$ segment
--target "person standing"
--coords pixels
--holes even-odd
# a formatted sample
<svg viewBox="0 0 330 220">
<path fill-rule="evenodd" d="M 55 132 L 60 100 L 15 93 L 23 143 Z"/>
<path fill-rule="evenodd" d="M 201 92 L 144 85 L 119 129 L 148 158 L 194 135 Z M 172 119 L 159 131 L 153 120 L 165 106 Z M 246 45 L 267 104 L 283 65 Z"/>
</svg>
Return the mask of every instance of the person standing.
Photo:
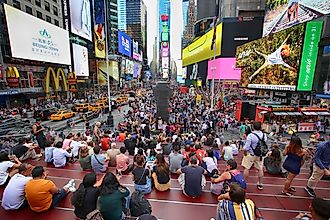
<svg viewBox="0 0 330 220">
<path fill-rule="evenodd" d="M 328 140 L 317 145 L 316 147 L 316 151 L 314 157 L 313 172 L 306 185 L 305 189 L 308 194 L 313 197 L 316 197 L 315 188 L 317 184 L 321 179 L 324 175 L 329 176 L 330 176 L 330 141 Z"/>
<path fill-rule="evenodd" d="M 46 144 L 46 137 L 44 133 L 42 132 L 46 129 L 41 125 L 41 122 L 39 118 L 34 125 L 32 127 L 32 132 L 34 136 L 35 136 L 38 143 L 38 145 L 42 151 L 44 151 Z"/>
<path fill-rule="evenodd" d="M 254 131 L 247 136 L 246 142 L 243 148 L 244 152 L 244 156 L 242 161 L 242 165 L 244 168 L 244 177 L 246 181 L 249 175 L 249 172 L 253 165 L 254 165 L 257 170 L 258 168 L 258 179 L 257 188 L 260 190 L 264 189 L 263 188 L 262 180 L 264 175 L 263 168 L 263 160 L 261 156 L 256 156 L 254 152 L 257 146 L 262 139 L 265 143 L 267 141 L 267 137 L 261 130 L 261 122 L 254 121 L 253 125 Z"/>
<path fill-rule="evenodd" d="M 283 156 L 288 156 L 283 164 L 283 168 L 287 170 L 288 174 L 286 179 L 282 193 L 284 195 L 288 196 L 292 196 L 292 192 L 295 192 L 296 190 L 295 188 L 291 186 L 292 182 L 296 175 L 300 174 L 300 169 L 302 165 L 303 165 L 307 155 L 307 150 L 303 149 L 302 142 L 300 138 L 296 136 L 292 136 L 289 145 L 286 146 L 283 152 Z"/>
</svg>

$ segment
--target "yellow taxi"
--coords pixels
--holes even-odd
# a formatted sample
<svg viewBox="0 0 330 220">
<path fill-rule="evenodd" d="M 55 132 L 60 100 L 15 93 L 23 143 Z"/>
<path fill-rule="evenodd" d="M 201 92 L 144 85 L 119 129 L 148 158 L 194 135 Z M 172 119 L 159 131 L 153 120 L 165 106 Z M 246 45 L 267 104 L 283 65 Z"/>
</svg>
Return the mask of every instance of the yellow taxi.
<svg viewBox="0 0 330 220">
<path fill-rule="evenodd" d="M 120 105 L 125 103 L 128 102 L 128 97 L 124 95 L 120 95 L 122 96 L 117 97 L 115 101 L 116 101 L 116 103 Z"/>
<path fill-rule="evenodd" d="M 98 103 L 104 103 L 104 104 L 108 103 L 108 98 L 106 97 L 102 97 L 97 100 Z"/>
<path fill-rule="evenodd" d="M 81 104 L 75 104 L 73 108 L 73 111 L 78 112 L 87 112 L 89 109 L 89 104 L 85 103 Z"/>
<path fill-rule="evenodd" d="M 98 102 L 94 104 L 92 104 L 90 105 L 88 110 L 91 111 L 97 111 L 102 110 L 108 107 L 105 103 L 100 102 L 100 103 Z"/>
<path fill-rule="evenodd" d="M 71 111 L 65 110 L 61 110 L 56 113 L 51 115 L 50 118 L 53 121 L 58 121 L 70 118 L 75 116 L 75 113 Z"/>
</svg>

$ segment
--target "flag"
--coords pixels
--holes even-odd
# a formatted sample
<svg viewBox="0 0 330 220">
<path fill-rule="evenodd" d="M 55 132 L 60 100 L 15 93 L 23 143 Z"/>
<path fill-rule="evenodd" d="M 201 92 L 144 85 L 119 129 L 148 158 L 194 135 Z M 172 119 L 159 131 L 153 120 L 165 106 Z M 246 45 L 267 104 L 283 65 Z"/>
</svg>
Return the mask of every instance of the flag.
<svg viewBox="0 0 330 220">
<path fill-rule="evenodd" d="M 220 8 L 219 0 L 216 0 L 215 15 L 213 25 L 213 35 L 211 47 L 211 50 L 213 50 L 214 45 L 216 41 L 216 36 L 217 22 L 219 15 L 219 6 Z"/>
</svg>

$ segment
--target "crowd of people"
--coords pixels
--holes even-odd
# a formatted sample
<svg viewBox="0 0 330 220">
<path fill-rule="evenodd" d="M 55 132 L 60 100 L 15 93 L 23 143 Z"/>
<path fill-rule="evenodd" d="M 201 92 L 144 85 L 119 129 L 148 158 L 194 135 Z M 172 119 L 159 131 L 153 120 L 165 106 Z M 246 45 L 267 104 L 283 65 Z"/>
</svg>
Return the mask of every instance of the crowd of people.
<svg viewBox="0 0 330 220">
<path fill-rule="evenodd" d="M 143 195 L 148 194 L 153 190 L 162 191 L 171 190 L 171 175 L 179 175 L 178 180 L 184 195 L 193 199 L 200 197 L 206 184 L 206 179 L 210 177 L 211 183 L 210 192 L 218 196 L 219 201 L 216 218 L 220 220 L 235 219 L 244 219 L 244 215 L 252 216 L 248 219 L 261 217 L 253 201 L 246 197 L 246 188 L 251 186 L 248 181 L 250 168 L 255 167 L 258 171 L 258 180 L 256 186 L 258 190 L 264 190 L 263 178 L 265 169 L 270 175 L 285 174 L 286 178 L 281 194 L 285 196 L 292 196 L 296 190 L 292 183 L 294 179 L 299 173 L 308 155 L 299 137 L 294 135 L 283 150 L 276 144 L 268 147 L 267 134 L 262 131 L 261 122 L 237 122 L 230 113 L 211 109 L 204 103 L 197 103 L 191 94 L 183 94 L 176 90 L 170 100 L 168 122 L 157 116 L 157 106 L 153 94 L 150 90 L 145 96 L 136 98 L 130 105 L 123 119 L 114 131 L 102 130 L 101 123 L 96 123 L 94 127 L 84 133 L 69 134 L 61 139 L 53 135 L 45 135 L 42 125 L 37 123 L 33 127 L 33 134 L 36 138 L 37 143 L 31 143 L 31 139 L 22 139 L 13 149 L 12 153 L 0 152 L 0 186 L 5 187 L 1 206 L 8 211 L 27 207 L 36 212 L 42 212 L 57 206 L 69 192 L 73 193 L 71 201 L 75 209 L 74 213 L 80 219 L 96 219 L 97 215 L 107 220 L 119 220 L 135 212 L 132 207 L 144 211 L 145 216 L 151 212 Z M 330 217 L 327 211 L 330 207 L 329 201 L 317 197 L 314 190 L 319 180 L 325 175 L 330 176 L 330 141 L 325 141 L 317 146 L 314 158 L 313 171 L 305 189 L 314 199 L 311 205 L 312 220 L 324 220 Z M 44 161 L 56 167 L 65 169 L 66 165 L 78 161 L 83 171 L 91 171 L 85 175 L 77 190 L 73 178 L 62 188 L 57 187 L 53 181 L 47 179 L 48 171 L 41 166 L 32 166 L 25 161 L 40 159 L 38 149 L 42 149 Z M 120 182 L 123 175 L 132 175 L 135 193 L 131 191 Z M 233 128 L 239 130 L 240 138 L 236 140 L 225 140 L 224 133 Z M 243 154 L 242 165 L 244 169 L 243 174 L 239 170 L 238 155 Z M 295 218 L 306 219 L 308 214 L 302 213 Z M 225 170 L 218 169 L 223 159 L 225 163 Z M 99 180 L 97 174 L 103 174 Z"/>
</svg>

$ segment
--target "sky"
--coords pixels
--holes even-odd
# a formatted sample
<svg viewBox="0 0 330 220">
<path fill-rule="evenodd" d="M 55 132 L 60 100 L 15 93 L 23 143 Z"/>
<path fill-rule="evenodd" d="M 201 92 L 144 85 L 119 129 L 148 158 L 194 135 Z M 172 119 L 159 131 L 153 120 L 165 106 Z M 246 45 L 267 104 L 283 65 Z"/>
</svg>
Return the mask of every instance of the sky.
<svg viewBox="0 0 330 220">
<path fill-rule="evenodd" d="M 182 6 L 182 0 L 171 0 L 171 26 L 172 24 L 170 35 L 170 42 L 171 40 L 170 46 L 171 54 L 172 58 L 176 61 L 176 60 L 181 59 L 181 35 L 183 27 Z M 147 48 L 148 62 L 150 63 L 153 58 L 153 46 L 155 37 L 157 37 L 158 25 L 158 21 L 157 14 L 158 10 L 157 5 L 157 0 L 144 0 L 144 2 L 147 7 Z M 177 21 L 179 22 L 172 22 Z"/>
</svg>

